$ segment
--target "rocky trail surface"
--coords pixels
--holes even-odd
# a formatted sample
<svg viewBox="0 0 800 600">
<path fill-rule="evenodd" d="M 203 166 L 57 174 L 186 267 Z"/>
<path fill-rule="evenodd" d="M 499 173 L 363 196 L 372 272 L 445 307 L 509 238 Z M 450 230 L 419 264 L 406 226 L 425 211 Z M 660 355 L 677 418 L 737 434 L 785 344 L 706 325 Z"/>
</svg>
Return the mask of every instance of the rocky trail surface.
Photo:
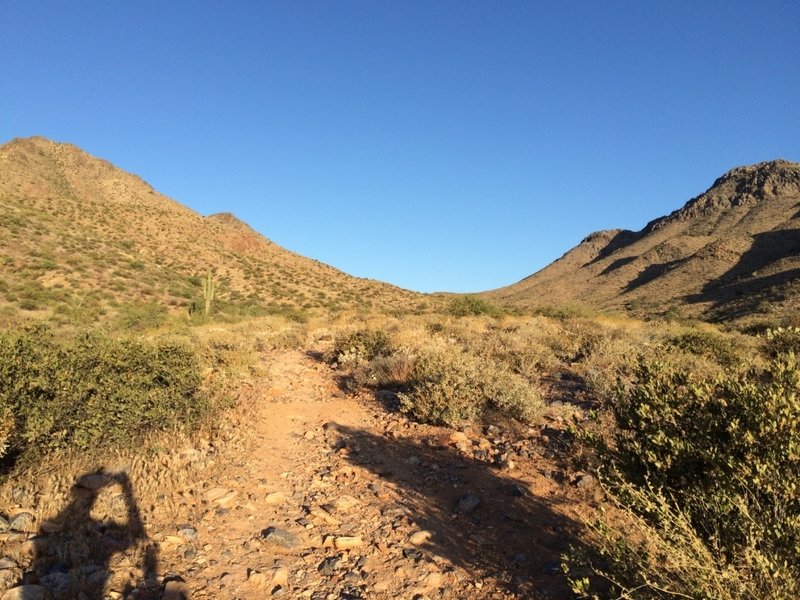
<svg viewBox="0 0 800 600">
<path fill-rule="evenodd" d="M 310 353 L 282 351 L 263 355 L 270 378 L 246 383 L 222 440 L 200 440 L 181 448 L 163 449 L 150 458 L 113 461 L 98 473 L 46 475 L 26 485 L 6 484 L 0 492 L 0 588 L 3 600 L 42 598 L 211 598 L 234 599 L 259 598 L 358 599 L 569 598 L 558 560 L 576 536 L 580 516 L 597 492 L 590 477 L 567 472 L 563 452 L 564 425 L 556 418 L 533 428 L 471 427 L 459 431 L 413 423 L 396 411 L 396 398 L 390 391 L 352 397 L 339 390 L 336 373 Z"/>
</svg>

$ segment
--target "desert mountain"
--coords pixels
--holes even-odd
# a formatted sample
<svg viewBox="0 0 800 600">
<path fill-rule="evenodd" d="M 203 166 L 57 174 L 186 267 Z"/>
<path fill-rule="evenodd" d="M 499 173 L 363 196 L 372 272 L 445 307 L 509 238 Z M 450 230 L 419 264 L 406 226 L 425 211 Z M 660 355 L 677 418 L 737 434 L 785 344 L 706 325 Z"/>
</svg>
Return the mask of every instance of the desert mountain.
<svg viewBox="0 0 800 600">
<path fill-rule="evenodd" d="M 780 316 L 797 312 L 800 301 L 800 164 L 777 160 L 733 169 L 721 177 L 704 193 L 690 200 L 679 210 L 650 222 L 641 231 L 613 230 L 593 233 L 555 262 L 516 284 L 486 293 L 491 299 L 524 309 L 547 305 L 579 304 L 605 310 L 623 310 L 641 316 L 663 315 L 669 313 L 715 320 L 737 319 L 759 313 Z"/>
<path fill-rule="evenodd" d="M 95 319 L 122 314 L 132 307 L 153 306 L 181 312 L 202 304 L 202 279 L 210 269 L 217 285 L 216 307 L 223 312 L 245 314 L 372 308 L 380 310 L 402 310 L 416 307 L 425 297 L 382 283 L 353 277 L 277 246 L 229 213 L 205 217 L 158 193 L 146 182 L 74 147 L 38 137 L 14 140 L 0 147 L 0 256 L 3 266 L 0 276 L 0 320 L 7 321 L 22 313 L 61 315 L 65 319 Z"/>
</svg>

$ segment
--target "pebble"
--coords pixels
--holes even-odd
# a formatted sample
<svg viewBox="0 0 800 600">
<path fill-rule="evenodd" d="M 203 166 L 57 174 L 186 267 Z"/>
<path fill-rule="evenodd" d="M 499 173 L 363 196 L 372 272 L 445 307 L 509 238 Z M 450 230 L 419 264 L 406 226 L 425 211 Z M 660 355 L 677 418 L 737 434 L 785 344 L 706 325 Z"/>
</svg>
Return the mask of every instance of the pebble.
<svg viewBox="0 0 800 600">
<path fill-rule="evenodd" d="M 109 483 L 110 479 L 108 475 L 104 473 L 94 473 L 81 476 L 76 483 L 78 487 L 93 491 L 97 491 L 99 490 Z"/>
<path fill-rule="evenodd" d="M 53 597 L 50 592 L 46 587 L 39 585 L 24 585 L 8 589 L 0 599 L 1 600 L 49 600 Z"/>
<path fill-rule="evenodd" d="M 328 557 L 322 561 L 318 567 L 318 570 L 322 575 L 327 576 L 333 575 L 333 573 L 341 567 L 342 562 L 339 557 Z"/>
<path fill-rule="evenodd" d="M 459 514 L 467 514 L 472 512 L 478 508 L 482 502 L 481 498 L 473 494 L 464 494 L 459 499 L 455 508 L 455 512 Z"/>
<path fill-rule="evenodd" d="M 419 561 L 422 557 L 422 553 L 418 550 L 413 548 L 405 548 L 402 552 L 404 557 L 415 561 Z"/>
<path fill-rule="evenodd" d="M 442 574 L 438 572 L 432 572 L 424 577 L 421 583 L 424 588 L 428 590 L 441 587 L 442 583 Z"/>
<path fill-rule="evenodd" d="M 179 525 L 178 528 L 178 534 L 186 539 L 192 540 L 196 539 L 198 534 L 196 529 L 188 525 Z"/>
<path fill-rule="evenodd" d="M 275 527 L 269 527 L 261 532 L 261 538 L 263 542 L 269 546 L 275 546 L 290 549 L 298 548 L 301 544 L 300 538 L 287 530 Z"/>
<path fill-rule="evenodd" d="M 343 550 L 351 549 L 363 546 L 363 539 L 359 536 L 341 536 L 334 539 L 334 545 L 336 549 Z"/>
<path fill-rule="evenodd" d="M 29 512 L 22 512 L 13 517 L 9 522 L 9 530 L 16 532 L 23 532 L 30 533 L 36 531 L 35 520 L 34 515 Z"/>
<path fill-rule="evenodd" d="M 280 586 L 284 588 L 288 586 L 289 574 L 289 570 L 285 567 L 277 567 L 272 571 L 271 576 L 271 583 L 275 586 Z"/>
<path fill-rule="evenodd" d="M 285 499 L 285 495 L 282 491 L 277 491 L 268 494 L 265 498 L 265 502 L 269 505 L 275 505 L 283 503 Z"/>
<path fill-rule="evenodd" d="M 185 582 L 176 580 L 173 580 L 166 583 L 163 594 L 162 600 L 189 600 L 190 596 L 189 588 Z"/>
<path fill-rule="evenodd" d="M 418 546 L 423 544 L 433 537 L 432 531 L 425 530 L 421 530 L 416 532 L 409 537 L 409 542 L 414 545 Z"/>
</svg>

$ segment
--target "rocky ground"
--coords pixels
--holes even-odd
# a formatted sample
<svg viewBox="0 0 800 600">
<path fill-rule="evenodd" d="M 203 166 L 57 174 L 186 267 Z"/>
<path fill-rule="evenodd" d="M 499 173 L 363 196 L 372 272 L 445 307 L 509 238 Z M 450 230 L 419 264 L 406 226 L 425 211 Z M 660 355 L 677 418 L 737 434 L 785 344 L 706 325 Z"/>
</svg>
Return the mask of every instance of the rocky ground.
<svg viewBox="0 0 800 600">
<path fill-rule="evenodd" d="M 564 421 L 554 413 L 540 425 L 532 428 L 472 426 L 459 431 L 411 423 L 396 411 L 396 399 L 390 391 L 352 397 L 338 389 L 336 373 L 310 353 L 283 351 L 263 355 L 270 378 L 249 382 L 241 389 L 239 403 L 219 438 L 198 440 L 175 448 L 154 448 L 150 457 L 115 459 L 92 473 L 38 472 L 25 483 L 9 482 L 0 491 L 0 588 L 3 600 L 41 598 L 262 598 L 355 599 L 570 598 L 559 565 L 560 556 L 575 539 L 581 518 L 598 500 L 593 479 L 567 469 Z"/>
</svg>

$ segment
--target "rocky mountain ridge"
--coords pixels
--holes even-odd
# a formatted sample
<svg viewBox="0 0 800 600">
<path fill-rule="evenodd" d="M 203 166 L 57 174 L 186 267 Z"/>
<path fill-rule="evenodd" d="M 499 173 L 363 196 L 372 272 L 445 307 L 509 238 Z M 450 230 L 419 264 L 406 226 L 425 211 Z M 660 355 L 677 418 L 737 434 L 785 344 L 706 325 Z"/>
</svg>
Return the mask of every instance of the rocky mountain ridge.
<svg viewBox="0 0 800 600">
<path fill-rule="evenodd" d="M 783 317 L 794 313 L 797 307 L 800 266 L 800 165 L 781 159 L 733 169 L 715 181 L 709 189 L 669 215 L 651 221 L 640 231 L 610 230 L 593 233 L 551 265 L 513 285 L 486 293 L 487 297 L 524 309 L 550 304 L 579 304 L 602 310 L 624 311 L 640 316 L 675 314 L 713 320 L 737 319 L 759 314 Z"/>
</svg>

